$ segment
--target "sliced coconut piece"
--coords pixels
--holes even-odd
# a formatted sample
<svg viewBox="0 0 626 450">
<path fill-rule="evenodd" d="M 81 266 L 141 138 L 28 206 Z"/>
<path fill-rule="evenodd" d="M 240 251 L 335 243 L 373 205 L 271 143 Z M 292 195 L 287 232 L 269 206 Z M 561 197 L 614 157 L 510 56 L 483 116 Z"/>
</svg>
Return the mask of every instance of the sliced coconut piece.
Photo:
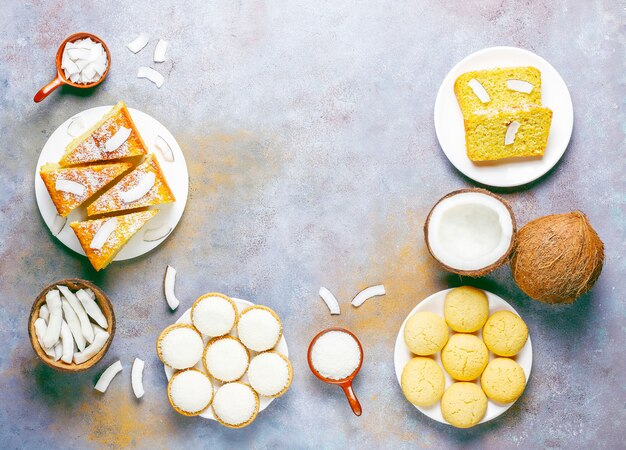
<svg viewBox="0 0 626 450">
<path fill-rule="evenodd" d="M 146 67 L 142 66 L 143 67 L 139 67 L 137 77 L 139 78 L 143 78 L 147 79 L 155 84 L 159 88 L 161 87 L 164 81 L 164 77 L 158 72 L 150 67 Z"/>
<path fill-rule="evenodd" d="M 140 35 L 127 45 L 127 48 L 132 52 L 136 54 L 140 51 L 148 44 L 149 40 L 149 35 L 145 33 L 141 33 Z"/>
<path fill-rule="evenodd" d="M 386 293 L 384 285 L 375 285 L 377 286 L 372 286 L 365 289 L 358 293 L 354 298 L 351 303 L 353 306 L 358 307 L 364 303 L 367 300 L 373 297 L 386 295 Z"/>
<path fill-rule="evenodd" d="M 331 315 L 340 315 L 340 307 L 338 302 L 336 298 L 328 289 L 324 287 L 320 287 L 319 291 L 319 295 L 325 303 L 329 310 Z"/>
<path fill-rule="evenodd" d="M 165 60 L 165 56 L 167 49 L 168 45 L 168 41 L 162 40 L 160 38 L 155 47 L 153 58 L 154 62 L 164 62 Z"/>
<path fill-rule="evenodd" d="M 175 294 L 175 289 L 176 270 L 172 267 L 168 265 L 166 269 L 164 280 L 164 291 L 166 300 L 171 310 L 175 310 L 179 305 L 180 303 Z"/>
<path fill-rule="evenodd" d="M 111 234 L 115 231 L 118 222 L 117 218 L 113 217 L 104 222 L 97 231 L 94 236 L 90 244 L 90 248 L 100 250 L 104 245 L 108 239 Z"/>
<path fill-rule="evenodd" d="M 74 293 L 73 293 L 65 286 L 61 285 L 57 285 L 57 287 L 70 305 L 80 322 L 80 330 L 87 342 L 92 343 L 94 339 L 94 333 L 88 316 L 81 303 Z M 66 318 L 68 315 L 66 312 Z"/>
<path fill-rule="evenodd" d="M 111 138 L 106 141 L 104 151 L 107 153 L 117 150 L 121 146 L 127 141 L 131 133 L 131 129 L 124 127 L 120 127 Z"/>
<path fill-rule="evenodd" d="M 53 360 L 55 361 L 59 361 L 61 358 L 63 354 L 63 351 L 62 344 L 60 341 L 56 343 L 53 348 L 54 353 L 54 357 Z"/>
<path fill-rule="evenodd" d="M 58 191 L 67 192 L 79 196 L 83 196 L 86 190 L 85 186 L 77 182 L 72 180 L 62 179 L 57 179 L 55 182 L 55 189 Z"/>
<path fill-rule="evenodd" d="M 120 193 L 121 200 L 125 203 L 131 203 L 140 199 L 150 192 L 154 185 L 156 180 L 156 174 L 153 172 L 148 172 L 141 177 L 135 186 L 126 191 Z"/>
<path fill-rule="evenodd" d="M 74 340 L 71 332 L 67 322 L 63 319 L 61 327 L 61 333 L 62 353 L 61 360 L 69 365 L 73 360 L 74 346 Z"/>
<path fill-rule="evenodd" d="M 71 48 L 66 50 L 69 57 L 72 61 L 76 61 L 80 59 L 89 59 L 90 55 L 90 50 L 86 48 Z"/>
<path fill-rule="evenodd" d="M 513 144 L 515 140 L 516 134 L 520 126 L 520 123 L 516 121 L 512 121 L 508 126 L 505 135 L 504 145 L 509 145 Z"/>
<path fill-rule="evenodd" d="M 42 304 L 42 305 L 40 308 L 38 317 L 43 319 L 46 323 L 47 324 L 49 317 L 49 312 L 48 308 L 46 304 Z"/>
<path fill-rule="evenodd" d="M 44 337 L 46 333 L 47 325 L 43 318 L 39 317 L 41 318 L 36 319 L 34 323 L 35 333 L 37 337 L 39 344 L 44 351 L 50 358 L 54 358 L 55 356 L 54 350 L 49 348 L 44 345 Z"/>
<path fill-rule="evenodd" d="M 58 236 L 58 234 L 62 231 L 65 226 L 67 222 L 67 217 L 63 217 L 57 214 L 54 219 L 52 224 L 50 228 L 50 230 L 54 236 Z"/>
<path fill-rule="evenodd" d="M 94 389 L 100 392 L 104 393 L 113 379 L 123 368 L 121 362 L 119 360 L 109 366 L 102 374 L 95 385 Z"/>
<path fill-rule="evenodd" d="M 431 255 L 447 270 L 461 275 L 474 276 L 481 276 L 496 269 L 506 261 L 512 249 L 516 227 L 514 215 L 508 203 L 502 198 L 484 189 L 467 189 L 450 193 L 441 199 L 432 209 L 427 218 L 424 229 L 426 244 Z"/>
<path fill-rule="evenodd" d="M 145 230 L 143 234 L 143 240 L 146 242 L 152 242 L 161 240 L 168 236 L 171 232 L 174 229 L 166 224 L 163 224 L 158 227 Z"/>
<path fill-rule="evenodd" d="M 131 379 L 132 389 L 137 399 L 141 398 L 144 394 L 144 389 L 142 380 L 144 367 L 145 365 L 144 361 L 136 357 L 132 366 L 131 375 Z"/>
<path fill-rule="evenodd" d="M 166 328 L 160 335 L 157 341 L 157 352 L 159 357 L 164 364 L 174 369 L 179 370 L 190 368 L 196 365 L 203 355 L 204 345 L 201 335 L 193 326 L 182 324 L 175 324 Z"/>
<path fill-rule="evenodd" d="M 84 308 L 86 312 L 98 325 L 104 329 L 108 327 L 107 319 L 106 318 L 98 305 L 85 290 L 81 289 L 75 293 L 77 298 L 78 298 Z"/>
<path fill-rule="evenodd" d="M 528 94 L 531 93 L 534 88 L 534 85 L 528 82 L 523 80 L 513 79 L 509 79 L 506 83 L 508 89 Z"/>
<path fill-rule="evenodd" d="M 169 144 L 164 138 L 159 135 L 155 139 L 155 145 L 156 147 L 162 155 L 164 159 L 168 162 L 174 162 L 174 155 L 172 150 Z"/>
<path fill-rule="evenodd" d="M 79 351 L 83 351 L 86 346 L 86 341 L 81 329 L 81 323 L 77 315 L 66 298 L 62 298 L 62 307 L 65 321 L 66 321 L 72 335 Z"/>
<path fill-rule="evenodd" d="M 44 346 L 48 348 L 53 348 L 59 340 L 61 331 L 62 315 L 62 304 L 59 291 L 55 289 L 56 290 L 50 290 L 46 295 L 46 304 L 50 314 L 44 338 Z"/>
<path fill-rule="evenodd" d="M 482 103 L 487 103 L 491 100 L 489 95 L 481 83 L 476 80 L 477 79 L 472 78 L 468 83 L 469 86 Z"/>
<path fill-rule="evenodd" d="M 72 137 L 76 137 L 80 135 L 85 129 L 85 123 L 82 117 L 76 116 L 71 119 L 66 130 L 68 135 Z"/>
<path fill-rule="evenodd" d="M 89 288 L 85 288 L 83 289 L 94 301 L 96 298 L 96 296 L 93 290 Z"/>
<path fill-rule="evenodd" d="M 74 363 L 81 364 L 88 360 L 92 358 L 104 347 L 107 342 L 109 338 L 109 333 L 105 332 L 100 332 L 95 335 L 92 343 L 83 350 L 85 351 L 74 353 Z"/>
</svg>

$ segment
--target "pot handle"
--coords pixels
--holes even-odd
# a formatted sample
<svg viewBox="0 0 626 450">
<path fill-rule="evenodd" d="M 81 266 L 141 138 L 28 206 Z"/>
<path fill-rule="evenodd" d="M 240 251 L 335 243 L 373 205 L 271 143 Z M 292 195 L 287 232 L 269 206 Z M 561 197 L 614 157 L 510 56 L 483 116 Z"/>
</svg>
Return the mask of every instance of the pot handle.
<svg viewBox="0 0 626 450">
<path fill-rule="evenodd" d="M 362 413 L 362 409 L 359 401 L 352 387 L 352 382 L 341 386 L 348 400 L 353 412 L 356 416 L 360 416 Z"/>
<path fill-rule="evenodd" d="M 50 93 L 60 86 L 63 82 L 61 78 L 58 76 L 43 87 L 35 94 L 34 98 L 34 102 L 38 103 L 45 99 Z"/>
</svg>

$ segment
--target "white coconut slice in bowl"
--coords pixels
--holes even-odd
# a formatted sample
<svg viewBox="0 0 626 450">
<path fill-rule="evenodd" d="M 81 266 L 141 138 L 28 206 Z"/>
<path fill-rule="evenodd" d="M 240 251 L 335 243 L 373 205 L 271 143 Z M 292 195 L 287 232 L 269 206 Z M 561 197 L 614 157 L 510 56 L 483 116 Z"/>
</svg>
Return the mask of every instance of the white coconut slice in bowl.
<svg viewBox="0 0 626 450">
<path fill-rule="evenodd" d="M 506 200 L 484 189 L 464 189 L 449 193 L 435 204 L 427 217 L 424 229 L 426 245 L 433 258 L 447 270 L 456 274 L 474 277 L 485 275 L 504 264 L 512 251 L 516 229 L 516 222 L 512 209 Z"/>
</svg>

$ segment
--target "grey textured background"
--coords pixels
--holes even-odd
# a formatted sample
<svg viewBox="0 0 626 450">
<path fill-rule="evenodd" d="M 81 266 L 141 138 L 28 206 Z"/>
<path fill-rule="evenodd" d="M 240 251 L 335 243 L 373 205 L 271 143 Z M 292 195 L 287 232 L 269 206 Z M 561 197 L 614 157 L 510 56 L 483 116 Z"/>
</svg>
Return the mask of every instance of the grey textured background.
<svg viewBox="0 0 626 450">
<path fill-rule="evenodd" d="M 625 235 L 625 3 L 621 1 L 539 1 L 307 2 L 178 2 L 63 1 L 3 3 L 0 19 L 0 135 L 2 139 L 0 251 L 0 398 L 0 438 L 2 448 L 191 447 L 362 447 L 607 448 L 623 447 L 625 436 Z M 594 290 L 572 306 L 554 307 L 529 300 L 514 286 L 507 266 L 481 280 L 464 280 L 441 271 L 426 253 L 421 228 L 430 206 L 448 191 L 474 185 L 451 166 L 437 144 L 432 118 L 435 93 L 448 70 L 468 53 L 494 45 L 514 45 L 534 51 L 554 65 L 569 86 L 576 113 L 571 145 L 556 168 L 531 186 L 502 191 L 522 224 L 541 215 L 578 209 L 585 211 L 606 245 L 606 266 Z M 40 217 L 34 200 L 34 164 L 47 137 L 64 119 L 93 106 L 112 104 L 119 99 L 158 118 L 177 137 L 189 164 L 191 189 L 186 212 L 174 234 L 154 252 L 95 273 L 84 258 L 67 250 L 51 236 Z M 469 430 L 457 430 L 425 418 L 404 399 L 393 374 L 392 351 L 399 324 L 416 303 L 433 292 L 464 283 L 478 284 L 509 300 L 529 324 L 535 353 L 533 373 L 524 395 L 502 418 Z M 244 430 L 228 430 L 204 419 L 180 417 L 167 405 L 166 380 L 153 348 L 158 332 L 177 317 L 167 309 L 161 290 L 161 278 L 167 263 L 178 269 L 177 291 L 184 309 L 203 292 L 218 291 L 271 306 L 282 316 L 295 370 L 293 387 Z M 116 308 L 118 331 L 107 357 L 95 369 L 80 375 L 59 374 L 36 361 L 27 337 L 27 319 L 32 301 L 44 285 L 62 277 L 81 277 L 95 281 L 110 295 Z M 314 379 L 306 364 L 306 346 L 314 334 L 328 325 L 347 325 L 362 339 L 366 357 L 355 387 L 364 408 L 363 417 L 353 417 L 341 392 Z M 54 56 L 60 40 L 77 31 L 92 31 L 108 42 L 114 61 L 104 84 L 88 94 L 62 88 L 38 106 L 31 101 L 35 91 L 52 77 Z M 161 89 L 135 77 L 138 65 L 150 65 L 155 39 L 170 40 L 167 62 L 156 66 L 167 78 Z M 92 384 L 106 365 L 119 357 L 126 367 L 104 396 L 94 393 Z M 146 398 L 136 402 L 130 388 L 130 364 L 136 355 L 146 360 Z M 389 294 L 356 310 L 348 302 L 359 289 L 382 281 Z M 333 290 L 342 302 L 343 315 L 331 318 L 316 293 L 321 284 Z M 124 47 L 143 30 L 154 38 L 149 47 L 135 56 Z"/>
</svg>

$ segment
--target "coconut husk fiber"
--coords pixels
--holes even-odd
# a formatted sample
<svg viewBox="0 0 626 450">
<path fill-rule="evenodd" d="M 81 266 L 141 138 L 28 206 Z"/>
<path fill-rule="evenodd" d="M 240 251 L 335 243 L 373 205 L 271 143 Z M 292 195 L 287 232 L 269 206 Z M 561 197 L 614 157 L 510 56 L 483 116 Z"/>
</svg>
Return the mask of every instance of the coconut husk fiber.
<svg viewBox="0 0 626 450">
<path fill-rule="evenodd" d="M 548 303 L 571 303 L 578 297 L 591 289 L 601 272 L 604 259 L 604 245 L 584 214 L 578 211 L 568 213 L 544 216 L 528 223 L 517 232 L 514 251 L 511 258 L 511 270 L 517 285 L 531 298 Z"/>
</svg>

